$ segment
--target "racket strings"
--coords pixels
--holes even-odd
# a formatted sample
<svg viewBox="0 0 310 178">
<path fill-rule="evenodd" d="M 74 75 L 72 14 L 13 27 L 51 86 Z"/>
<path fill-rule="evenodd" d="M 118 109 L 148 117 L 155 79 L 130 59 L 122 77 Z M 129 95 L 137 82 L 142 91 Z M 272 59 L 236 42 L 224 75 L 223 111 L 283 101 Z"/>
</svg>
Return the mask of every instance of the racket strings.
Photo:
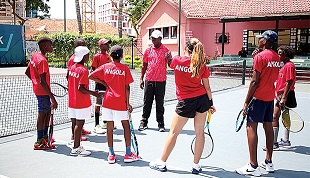
<svg viewBox="0 0 310 178">
<path fill-rule="evenodd" d="M 289 131 L 294 132 L 298 132 L 302 130 L 304 126 L 304 123 L 300 116 L 294 111 L 293 110 L 285 109 L 282 114 L 282 120 L 283 124 Z"/>
<path fill-rule="evenodd" d="M 62 97 L 66 95 L 67 93 L 67 92 L 64 88 L 57 84 L 51 84 L 51 90 L 54 96 L 57 96 Z"/>
</svg>

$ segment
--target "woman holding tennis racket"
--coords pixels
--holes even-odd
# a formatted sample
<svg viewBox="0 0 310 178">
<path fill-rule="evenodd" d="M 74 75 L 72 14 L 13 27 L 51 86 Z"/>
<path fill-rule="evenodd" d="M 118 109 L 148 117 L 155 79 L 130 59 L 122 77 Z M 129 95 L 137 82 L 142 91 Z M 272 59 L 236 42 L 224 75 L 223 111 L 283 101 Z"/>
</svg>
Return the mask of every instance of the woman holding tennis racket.
<svg viewBox="0 0 310 178">
<path fill-rule="evenodd" d="M 189 118 L 194 118 L 194 125 L 196 136 L 194 155 L 194 163 L 192 169 L 192 174 L 199 174 L 202 170 L 200 165 L 198 164 L 203 150 L 205 140 L 204 135 L 204 127 L 206 120 L 207 112 L 210 108 L 212 113 L 216 111 L 213 105 L 211 89 L 210 90 L 209 79 L 210 73 L 206 65 L 206 57 L 205 57 L 203 44 L 196 38 L 191 38 L 186 44 L 185 50 L 187 55 L 183 56 L 175 56 L 171 61 L 171 56 L 167 53 L 168 64 L 175 71 L 176 94 L 178 99 L 178 102 L 168 136 L 162 153 L 161 158 L 149 164 L 150 168 L 163 172 L 167 171 L 166 162 L 174 147 L 178 136 Z"/>
<path fill-rule="evenodd" d="M 274 108 L 273 118 L 274 142 L 274 150 L 279 150 L 279 147 L 290 147 L 291 145 L 290 141 L 289 140 L 289 130 L 284 127 L 284 136 L 285 137 L 281 138 L 280 142 L 277 142 L 278 133 L 279 129 L 279 119 L 281 112 L 281 108 L 285 107 L 294 108 L 298 105 L 297 104 L 294 89 L 295 89 L 296 75 L 296 69 L 294 63 L 289 60 L 293 59 L 295 54 L 294 55 L 294 50 L 292 47 L 288 46 L 281 46 L 278 48 L 278 52 L 280 59 L 284 64 L 284 65 L 280 70 L 276 84 L 276 99 L 277 101 Z"/>
</svg>

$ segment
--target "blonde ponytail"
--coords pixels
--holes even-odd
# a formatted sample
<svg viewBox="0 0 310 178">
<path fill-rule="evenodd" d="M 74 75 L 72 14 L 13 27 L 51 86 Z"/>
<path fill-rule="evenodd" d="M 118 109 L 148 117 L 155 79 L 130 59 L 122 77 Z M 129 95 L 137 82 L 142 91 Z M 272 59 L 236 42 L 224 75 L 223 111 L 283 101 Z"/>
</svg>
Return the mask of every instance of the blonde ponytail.
<svg viewBox="0 0 310 178">
<path fill-rule="evenodd" d="M 188 44 L 190 47 L 188 45 L 188 50 L 191 46 L 193 50 L 191 52 L 189 49 L 189 51 L 191 54 L 191 60 L 190 69 L 192 73 L 192 77 L 199 77 L 199 72 L 202 67 L 206 64 L 206 60 L 204 51 L 204 47 L 202 43 L 196 38 L 191 38 Z"/>
</svg>

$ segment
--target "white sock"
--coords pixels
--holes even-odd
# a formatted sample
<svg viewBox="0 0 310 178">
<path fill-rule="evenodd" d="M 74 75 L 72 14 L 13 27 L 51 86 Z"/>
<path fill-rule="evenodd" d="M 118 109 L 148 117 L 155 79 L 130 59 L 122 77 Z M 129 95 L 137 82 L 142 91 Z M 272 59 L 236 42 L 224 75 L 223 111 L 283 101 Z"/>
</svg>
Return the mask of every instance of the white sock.
<svg viewBox="0 0 310 178">
<path fill-rule="evenodd" d="M 288 129 L 284 128 L 284 134 L 283 141 L 287 142 L 288 140 L 289 142 L 289 133 L 290 133 Z"/>
<path fill-rule="evenodd" d="M 163 167 L 166 166 L 166 162 L 162 161 L 161 159 L 157 159 L 156 161 L 156 165 L 157 164 Z"/>
<path fill-rule="evenodd" d="M 193 163 L 193 168 L 196 168 L 194 169 L 199 170 L 201 168 L 199 164 L 197 164 Z"/>
<path fill-rule="evenodd" d="M 274 143 L 277 143 L 278 134 L 279 128 L 280 127 L 273 127 L 274 137 Z"/>
</svg>

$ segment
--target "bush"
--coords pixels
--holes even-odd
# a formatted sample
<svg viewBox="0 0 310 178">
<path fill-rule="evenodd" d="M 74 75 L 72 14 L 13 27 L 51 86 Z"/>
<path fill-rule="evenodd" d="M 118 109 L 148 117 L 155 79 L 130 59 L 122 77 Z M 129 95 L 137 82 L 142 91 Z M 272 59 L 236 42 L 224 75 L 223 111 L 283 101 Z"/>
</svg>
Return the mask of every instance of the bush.
<svg viewBox="0 0 310 178">
<path fill-rule="evenodd" d="M 134 69 L 141 69 L 142 67 L 142 62 L 139 56 L 135 56 L 133 61 L 134 65 Z M 132 57 L 129 55 L 125 55 L 124 58 L 125 65 L 127 65 L 130 69 L 132 66 Z"/>
</svg>

